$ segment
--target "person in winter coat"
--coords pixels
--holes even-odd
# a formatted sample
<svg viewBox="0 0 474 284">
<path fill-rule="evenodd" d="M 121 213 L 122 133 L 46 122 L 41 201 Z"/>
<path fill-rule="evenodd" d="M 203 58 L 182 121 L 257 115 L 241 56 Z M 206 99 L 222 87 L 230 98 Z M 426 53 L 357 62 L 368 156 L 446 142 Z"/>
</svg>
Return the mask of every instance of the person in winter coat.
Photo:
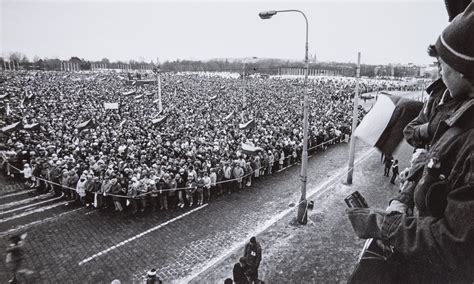
<svg viewBox="0 0 474 284">
<path fill-rule="evenodd" d="M 22 172 L 24 176 L 25 184 L 28 187 L 30 187 L 32 183 L 32 170 L 29 164 L 25 162 L 23 170 L 20 172 Z"/>
<path fill-rule="evenodd" d="M 247 259 L 247 263 L 249 267 L 252 271 L 253 272 L 252 276 L 252 280 L 257 280 L 258 278 L 258 270 L 262 257 L 262 250 L 260 244 L 257 242 L 255 237 L 251 237 L 250 241 L 245 245 L 244 253 L 244 257 Z"/>
<path fill-rule="evenodd" d="M 442 78 L 449 91 L 449 96 L 460 103 L 451 105 L 450 115 L 436 126 L 427 125 L 437 130 L 433 137 L 436 142 L 432 144 L 423 161 L 420 180 L 409 194 L 403 193 L 392 201 L 387 211 L 368 208 L 356 208 L 346 210 L 355 232 L 360 238 L 376 238 L 392 253 L 385 260 L 393 269 L 390 281 L 400 283 L 472 283 L 474 279 L 474 237 L 474 186 L 473 164 L 474 142 L 474 50 L 474 40 L 466 40 L 466 34 L 474 34 L 474 2 L 471 2 L 464 12 L 460 14 L 446 27 L 437 40 L 435 47 L 441 64 Z M 413 207 L 417 213 L 412 215 L 408 213 Z"/>
<path fill-rule="evenodd" d="M 398 160 L 394 160 L 393 164 L 392 165 L 392 176 L 390 182 L 390 183 L 395 184 L 395 181 L 398 175 L 399 175 L 399 171 Z"/>
<path fill-rule="evenodd" d="M 240 257 L 239 262 L 234 264 L 233 271 L 233 282 L 236 284 L 245 284 L 247 283 L 247 279 L 245 275 L 246 270 L 248 269 L 247 260 L 245 257 Z"/>
<path fill-rule="evenodd" d="M 12 277 L 9 283 L 17 283 L 17 273 L 19 270 L 23 261 L 24 253 L 22 248 L 24 244 L 24 240 L 26 237 L 26 233 L 21 235 L 14 235 L 9 238 L 9 242 L 5 252 L 7 252 L 5 261 L 6 267 L 9 271 L 11 273 Z"/>
<path fill-rule="evenodd" d="M 76 187 L 76 191 L 78 195 L 81 205 L 85 205 L 86 190 L 87 182 L 87 172 L 81 175 L 77 183 Z"/>
<path fill-rule="evenodd" d="M 214 196 L 214 197 L 218 195 L 217 190 L 217 175 L 216 170 L 215 168 L 211 168 L 210 171 L 210 176 L 209 174 L 210 182 L 210 196 Z"/>
</svg>

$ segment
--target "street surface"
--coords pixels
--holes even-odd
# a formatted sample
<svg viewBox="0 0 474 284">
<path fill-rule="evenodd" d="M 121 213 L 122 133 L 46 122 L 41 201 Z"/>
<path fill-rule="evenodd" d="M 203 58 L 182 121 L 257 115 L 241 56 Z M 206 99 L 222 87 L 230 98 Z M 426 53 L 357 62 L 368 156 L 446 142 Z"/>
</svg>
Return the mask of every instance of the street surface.
<svg viewBox="0 0 474 284">
<path fill-rule="evenodd" d="M 31 196 L 27 194 L 17 194 L 20 186 L 12 184 L 3 186 L 3 194 L 0 198 L 0 234 L 5 235 L 9 232 L 28 231 L 28 237 L 26 242 L 24 267 L 37 271 L 37 280 L 41 282 L 61 282 L 64 278 L 77 282 L 96 282 L 107 283 L 116 278 L 127 281 L 140 279 L 150 268 L 158 268 L 160 278 L 167 280 L 182 279 L 196 272 L 208 262 L 230 249 L 279 213 L 287 209 L 289 203 L 297 201 L 300 193 L 299 166 L 294 166 L 279 173 L 259 179 L 249 190 L 220 197 L 203 206 L 156 213 L 147 212 L 136 217 L 128 216 L 123 217 L 111 212 L 101 212 L 88 208 L 66 206 L 64 201 L 56 199 L 51 196 Z M 308 189 L 315 187 L 347 164 L 348 144 L 330 146 L 326 151 L 317 153 L 310 159 Z M 5 272 L 4 261 L 0 263 L 0 280 L 3 284 L 7 279 Z M 358 147 L 358 153 L 366 152 L 369 148 L 363 145 Z M 5 247 L 7 238 L 1 237 L 0 246 Z"/>
</svg>

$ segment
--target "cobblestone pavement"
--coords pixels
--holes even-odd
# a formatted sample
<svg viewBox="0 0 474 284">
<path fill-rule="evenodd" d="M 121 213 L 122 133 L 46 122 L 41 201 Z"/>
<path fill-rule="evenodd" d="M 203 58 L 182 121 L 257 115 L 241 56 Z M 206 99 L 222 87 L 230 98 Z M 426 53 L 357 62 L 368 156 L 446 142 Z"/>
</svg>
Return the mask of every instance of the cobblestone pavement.
<svg viewBox="0 0 474 284">
<path fill-rule="evenodd" d="M 299 175 L 299 166 L 294 166 L 282 172 L 262 178 L 254 183 L 251 189 L 230 195 L 226 195 L 213 200 L 207 205 L 181 218 L 182 214 L 189 212 L 189 208 L 157 213 L 145 213 L 140 216 L 120 216 L 110 212 L 95 211 L 91 209 L 63 206 L 62 201 L 54 201 L 43 206 L 61 205 L 44 211 L 15 219 L 14 223 L 4 227 L 0 222 L 0 230 L 3 231 L 23 225 L 34 224 L 21 229 L 29 232 L 25 248 L 26 259 L 23 266 L 37 272 L 36 278 L 37 282 L 61 282 L 68 281 L 84 283 L 107 283 L 116 278 L 126 281 L 139 280 L 149 268 L 158 268 L 161 279 L 170 280 L 183 279 L 201 269 L 209 261 L 217 257 L 248 237 L 249 232 L 256 230 L 272 217 L 288 208 L 288 203 L 298 200 L 300 188 Z M 346 167 L 348 144 L 330 146 L 325 152 L 320 152 L 310 159 L 308 188 L 312 188 L 330 176 L 341 167 Z M 0 282 L 4 283 L 7 279 L 3 260 L 0 264 Z M 5 247 L 7 238 L 3 236 L 0 240 L 0 246 Z M 360 145 L 357 152 L 362 153 L 369 148 Z M 0 205 L 5 204 L 0 195 Z"/>
<path fill-rule="evenodd" d="M 339 283 L 347 280 L 354 268 L 363 245 L 364 241 L 356 237 L 345 213 L 346 206 L 343 200 L 348 195 L 357 190 L 364 196 L 371 207 L 386 208 L 389 199 L 397 194 L 399 186 L 389 184 L 389 178 L 384 176 L 379 152 L 373 152 L 368 159 L 355 167 L 353 185 L 347 186 L 339 182 L 308 198 L 315 201 L 315 209 L 308 214 L 309 220 L 307 226 L 295 225 L 293 220 L 295 214 L 289 214 L 257 236 L 263 250 L 262 261 L 259 271 L 259 278 L 268 283 Z M 222 283 L 228 277 L 232 278 L 232 270 L 233 266 L 243 254 L 243 246 L 240 246 L 221 261 L 201 273 L 192 279 L 191 283 Z M 407 167 L 411 152 L 409 147 L 405 144 L 395 156 L 400 160 L 400 169 Z"/>
</svg>

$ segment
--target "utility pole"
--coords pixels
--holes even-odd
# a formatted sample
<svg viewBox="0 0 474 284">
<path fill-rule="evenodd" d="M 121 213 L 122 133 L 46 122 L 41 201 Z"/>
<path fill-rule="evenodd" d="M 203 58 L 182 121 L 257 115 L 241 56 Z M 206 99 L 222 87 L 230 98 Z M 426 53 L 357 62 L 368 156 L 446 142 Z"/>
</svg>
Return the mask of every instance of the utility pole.
<svg viewBox="0 0 474 284">
<path fill-rule="evenodd" d="M 355 152 L 355 142 L 356 138 L 354 134 L 357 126 L 358 116 L 358 104 L 360 76 L 360 62 L 361 54 L 362 53 L 358 52 L 358 60 L 356 74 L 356 87 L 354 99 L 353 120 L 352 125 L 350 142 L 349 165 L 349 169 L 346 182 L 349 185 L 351 185 L 353 180 L 353 172 Z"/>
</svg>

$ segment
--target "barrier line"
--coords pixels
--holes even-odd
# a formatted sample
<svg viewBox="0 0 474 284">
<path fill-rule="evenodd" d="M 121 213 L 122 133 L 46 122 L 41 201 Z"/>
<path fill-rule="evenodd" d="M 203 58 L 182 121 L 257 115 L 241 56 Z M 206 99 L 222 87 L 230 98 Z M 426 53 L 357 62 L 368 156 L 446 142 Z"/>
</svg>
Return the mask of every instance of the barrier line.
<svg viewBox="0 0 474 284">
<path fill-rule="evenodd" d="M 104 255 L 109 252 L 118 248 L 126 244 L 144 236 L 169 224 L 180 219 L 197 211 L 207 206 L 209 204 L 205 204 L 201 206 L 193 209 L 183 214 L 154 227 L 136 235 L 113 246 L 108 248 L 85 259 L 79 262 L 78 265 L 81 266 L 86 263 L 96 258 Z"/>
<path fill-rule="evenodd" d="M 244 178 L 251 176 L 257 171 L 261 171 L 260 170 L 265 167 L 260 167 L 253 170 L 249 173 L 237 178 L 216 182 L 215 184 L 222 184 L 236 181 L 240 181 Z M 104 193 L 103 192 L 104 196 L 108 196 L 131 199 L 132 198 L 136 199 L 156 192 L 150 191 L 145 193 L 134 196 L 128 196 L 112 194 Z M 76 189 L 53 182 L 49 180 L 38 177 L 34 177 L 47 183 L 59 186 L 63 188 L 69 189 L 75 191 Z M 308 148 L 308 152 L 309 151 L 330 143 L 341 137 L 336 137 L 315 146 Z M 182 190 L 191 189 L 195 189 L 198 187 L 189 187 L 169 189 L 157 190 L 159 192 L 166 192 Z M 21 172 L 21 170 L 8 163 L 8 158 L 2 153 L 4 161 L 5 162 L 16 171 Z M 290 156 L 284 158 L 284 160 L 291 158 L 291 154 Z M 274 160 L 274 164 L 279 162 L 279 160 Z M 289 166 L 297 164 L 295 163 Z"/>
</svg>

